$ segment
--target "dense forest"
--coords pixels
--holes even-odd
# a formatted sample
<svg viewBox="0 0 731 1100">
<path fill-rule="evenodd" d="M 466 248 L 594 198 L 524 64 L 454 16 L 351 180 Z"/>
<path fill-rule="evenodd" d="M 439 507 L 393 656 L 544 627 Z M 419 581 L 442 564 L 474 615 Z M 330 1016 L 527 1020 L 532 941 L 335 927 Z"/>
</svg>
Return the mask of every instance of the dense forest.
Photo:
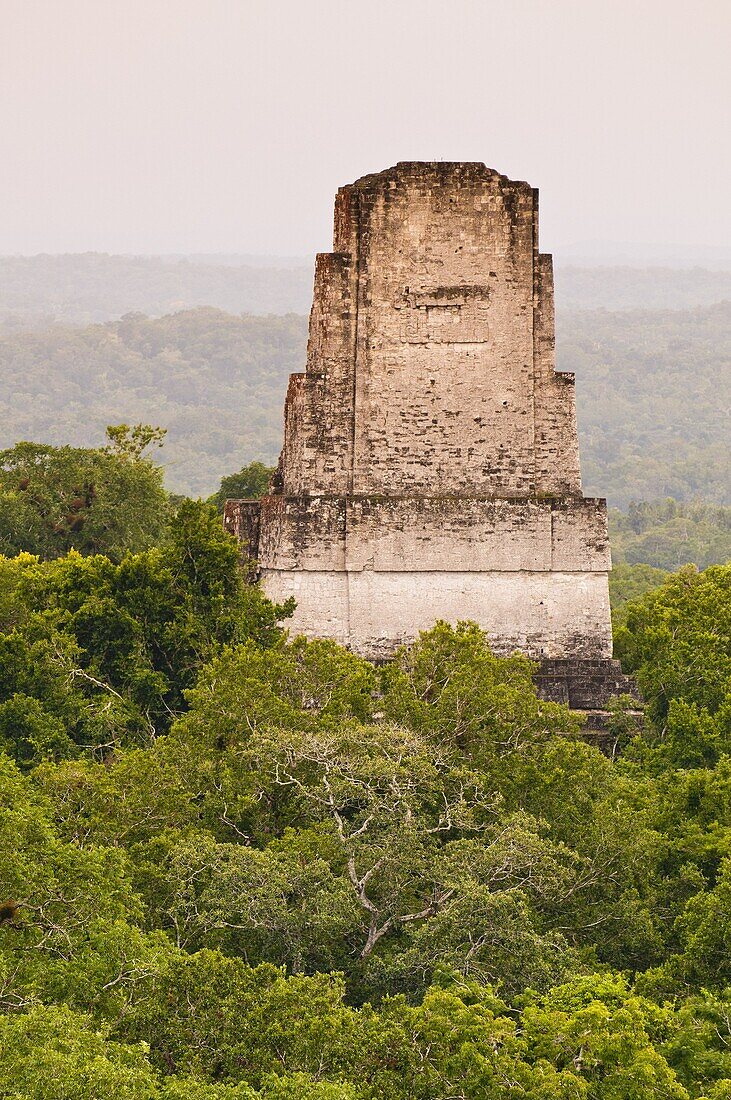
<svg viewBox="0 0 731 1100">
<path fill-rule="evenodd" d="M 58 325 L 0 336 L 0 407 L 3 411 L 0 446 L 11 446 L 21 439 L 41 440 L 52 444 L 95 445 L 109 421 L 154 421 L 168 430 L 165 454 L 167 484 L 176 491 L 208 496 L 223 476 L 252 459 L 276 460 L 281 444 L 284 396 L 289 373 L 302 369 L 307 326 L 304 316 L 236 317 L 209 307 L 153 319 L 130 314 L 120 321 L 80 328 Z"/>
<path fill-rule="evenodd" d="M 83 327 L 55 324 L 29 330 L 5 327 L 0 333 L 0 446 L 10 447 L 21 438 L 90 447 L 101 437 L 108 420 L 157 422 L 169 429 L 165 454 L 168 484 L 177 492 L 209 495 L 224 475 L 252 460 L 275 462 L 281 442 L 283 401 L 289 373 L 304 368 L 307 319 L 301 316 L 237 317 L 209 307 L 152 319 L 132 314 L 118 321 Z M 665 497 L 730 505 L 728 427 L 731 379 L 731 302 L 702 309 L 655 312 L 564 311 L 558 319 L 558 367 L 576 372 L 579 425 L 585 490 L 625 509 L 631 502 Z"/>
<path fill-rule="evenodd" d="M 611 722 L 620 753 L 611 761 L 584 739 L 570 710 L 537 699 L 527 659 L 497 659 L 477 626 L 437 624 L 381 669 L 328 642 L 304 642 L 285 633 L 291 606 L 274 606 L 243 580 L 234 544 L 212 503 L 168 498 L 150 455 L 163 440 L 155 429 L 117 425 L 96 450 L 23 443 L 0 455 L 1 506 L 25 510 L 0 561 L 0 1092 L 8 1100 L 367 1100 L 729 1100 L 731 1087 L 731 565 L 661 574 L 647 593 L 624 603 L 616 633 L 616 652 L 643 689 L 647 718 L 640 728 L 619 699 Z M 678 517 L 670 504 L 628 512 L 622 522 L 637 539 Z M 259 492 L 267 472 L 256 466 L 233 476 L 228 485 Z M 688 525 L 721 523 L 713 510 L 687 509 Z"/>
<path fill-rule="evenodd" d="M 253 268 L 253 262 L 87 256 L 0 260 L 0 738 L 0 1100 L 731 1100 L 731 563 L 731 519 L 727 418 L 731 306 L 724 272 L 559 269 L 558 366 L 576 372 L 585 489 L 608 497 L 615 569 L 611 583 L 616 655 L 642 688 L 646 719 L 638 724 L 629 698 L 612 703 L 613 760 L 581 735 L 575 714 L 537 698 L 529 660 L 496 658 L 476 625 L 438 623 L 381 669 L 328 642 L 307 642 L 286 632 L 293 605 L 275 606 L 243 578 L 236 546 L 220 526 L 224 498 L 262 494 L 279 448 L 286 377 L 303 366 L 311 273 L 303 266 Z"/>
<path fill-rule="evenodd" d="M 625 514 L 617 509 L 610 510 L 609 519 L 613 561 L 633 565 L 645 563 L 670 571 L 691 562 L 701 568 L 731 559 L 731 507 L 720 507 L 698 503 L 686 505 L 669 498 L 663 501 L 630 504 Z"/>
</svg>

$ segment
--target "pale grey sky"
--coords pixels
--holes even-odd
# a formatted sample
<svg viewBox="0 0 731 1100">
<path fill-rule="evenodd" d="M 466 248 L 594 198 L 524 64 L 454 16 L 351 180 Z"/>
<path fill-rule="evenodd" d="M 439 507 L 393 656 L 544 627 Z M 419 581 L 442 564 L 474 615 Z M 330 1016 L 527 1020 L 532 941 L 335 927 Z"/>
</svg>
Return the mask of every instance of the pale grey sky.
<svg viewBox="0 0 731 1100">
<path fill-rule="evenodd" d="M 337 186 L 401 160 L 478 160 L 541 189 L 542 246 L 547 250 L 587 239 L 701 246 L 731 244 L 731 110 L 731 2 L 725 0 L 160 0 L 0 0 L 0 253 L 48 251 L 308 253 L 330 247 L 332 199 Z"/>
</svg>

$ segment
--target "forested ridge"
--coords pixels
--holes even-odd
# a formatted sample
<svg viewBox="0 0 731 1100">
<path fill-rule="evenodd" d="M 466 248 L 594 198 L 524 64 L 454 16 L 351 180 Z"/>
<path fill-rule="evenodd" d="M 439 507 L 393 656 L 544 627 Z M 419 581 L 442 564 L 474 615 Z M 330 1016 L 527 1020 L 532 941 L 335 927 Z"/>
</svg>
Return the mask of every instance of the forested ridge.
<svg viewBox="0 0 731 1100">
<path fill-rule="evenodd" d="M 0 256 L 0 320 L 21 327 L 32 327 L 49 321 L 81 325 L 117 319 L 130 312 L 143 312 L 153 317 L 207 305 L 236 313 L 283 314 L 291 312 L 306 313 L 312 296 L 313 265 L 305 262 L 278 266 L 236 262 L 236 258 L 201 258 L 109 255 L 102 252 L 64 255 Z"/>
<path fill-rule="evenodd" d="M 706 308 L 683 311 L 585 311 L 560 314 L 557 329 L 557 356 L 560 369 L 575 371 L 583 480 L 587 492 L 608 496 L 610 503 L 625 507 L 629 502 L 671 496 L 681 500 L 700 500 L 729 505 L 731 454 L 728 429 L 728 413 L 731 403 L 731 302 L 726 301 Z"/>
<path fill-rule="evenodd" d="M 695 307 L 712 305 L 720 301 L 731 299 L 731 271 L 706 270 L 698 266 L 684 269 L 665 267 L 594 266 L 586 267 L 565 263 L 554 262 L 556 303 L 559 310 L 586 310 L 603 309 L 613 311 L 637 310 L 648 311 L 686 310 Z"/>
<path fill-rule="evenodd" d="M 223 530 L 214 503 L 167 498 L 152 458 L 162 432 L 117 424 L 97 450 L 23 444 L 0 455 L 2 506 L 26 509 L 0 561 L 0 1095 L 11 1100 L 586 1100 L 729 1100 L 731 1086 L 731 564 L 663 573 L 641 598 L 624 600 L 616 625 L 616 650 L 647 700 L 644 728 L 617 699 L 611 726 L 620 754 L 612 761 L 583 739 L 571 711 L 538 699 L 526 658 L 497 659 L 477 626 L 438 624 L 379 669 L 330 642 L 306 642 L 285 633 L 291 605 L 276 607 L 242 579 L 236 544 Z M 670 504 L 626 515 L 636 538 L 678 517 Z M 262 491 L 267 470 L 252 466 L 221 487 Z M 718 519 L 702 509 L 685 517 L 699 526 Z M 35 555 L 11 541 L 34 537 Z"/>
<path fill-rule="evenodd" d="M 223 475 L 253 459 L 276 460 L 281 444 L 284 398 L 289 374 L 303 368 L 307 324 L 304 316 L 236 317 L 212 308 L 202 308 L 154 319 L 132 314 L 119 321 L 82 328 L 58 325 L 0 336 L 0 404 L 3 414 L 0 445 L 10 447 L 21 438 L 86 447 L 95 445 L 109 421 L 152 421 L 168 429 L 165 456 L 167 485 L 177 491 L 208 496 Z"/>
<path fill-rule="evenodd" d="M 254 459 L 275 463 L 281 443 L 284 398 L 289 373 L 304 369 L 307 320 L 301 316 L 235 316 L 207 307 L 152 319 L 138 315 L 82 328 L 58 324 L 27 330 L 6 327 L 0 331 L 0 446 L 10 447 L 20 439 L 93 447 L 110 420 L 156 422 L 169 429 L 165 455 L 167 483 L 175 491 L 208 496 L 224 475 Z M 584 488 L 589 495 L 607 496 L 611 504 L 626 508 L 630 502 L 670 497 L 730 505 L 728 422 L 731 380 L 731 302 L 700 309 L 653 312 L 563 311 L 558 322 L 558 367 L 576 372 L 578 415 Z"/>
</svg>

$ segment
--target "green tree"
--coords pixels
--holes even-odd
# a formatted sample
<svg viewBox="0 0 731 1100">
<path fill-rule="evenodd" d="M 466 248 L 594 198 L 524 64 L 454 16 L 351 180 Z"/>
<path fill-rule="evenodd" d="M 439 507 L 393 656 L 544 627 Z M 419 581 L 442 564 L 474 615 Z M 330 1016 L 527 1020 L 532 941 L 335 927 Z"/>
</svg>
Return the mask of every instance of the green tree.
<svg viewBox="0 0 731 1100">
<path fill-rule="evenodd" d="M 222 514 L 225 500 L 232 499 L 259 498 L 266 493 L 275 469 L 258 461 L 253 461 L 236 473 L 223 477 L 218 490 L 210 499 L 210 503 L 214 504 L 218 512 Z"/>
<path fill-rule="evenodd" d="M 29 556 L 0 563 L 0 607 L 5 607 L 7 633 L 0 633 L 0 651 L 4 656 L 0 679 L 0 729 L 17 742 L 17 759 L 30 763 L 52 752 L 67 756 L 70 742 L 105 752 L 125 741 L 145 741 L 168 728 L 173 717 L 187 708 L 185 692 L 192 687 L 202 666 L 226 646 L 252 638 L 261 646 L 272 645 L 280 635 L 279 621 L 291 612 L 293 601 L 281 607 L 269 603 L 258 587 L 245 584 L 239 570 L 235 542 L 223 529 L 211 505 L 185 501 L 171 521 L 166 547 L 124 556 L 118 564 L 102 555 L 84 557 L 76 553 L 43 564 Z M 25 700 L 38 699 L 42 712 Z"/>
<path fill-rule="evenodd" d="M 667 580 L 667 571 L 645 564 L 638 564 L 630 565 L 621 561 L 614 564 L 609 578 L 610 594 L 610 599 L 615 627 L 622 621 L 621 613 L 628 603 L 639 599 Z"/>
<path fill-rule="evenodd" d="M 0 1097 L 7 1100 L 65 1100 L 153 1100 L 158 1097 L 157 1076 L 151 1068 L 143 1045 L 130 1046 L 109 1041 L 108 1028 L 97 1028 L 91 1021 L 64 1008 L 38 1006 L 25 1015 L 0 1017 Z"/>
<path fill-rule="evenodd" d="M 537 911 L 575 875 L 575 856 L 542 835 L 540 824 L 522 814 L 504 814 L 495 775 L 477 764 L 524 742 L 545 737 L 546 722 L 573 731 L 574 723 L 564 708 L 538 705 L 527 664 L 493 658 L 480 631 L 439 627 L 422 639 L 415 662 L 450 681 L 449 703 L 436 688 L 432 697 L 414 697 L 412 681 L 401 670 L 380 699 L 373 697 L 377 679 L 373 667 L 329 643 L 294 640 L 261 652 L 250 645 L 226 653 L 203 673 L 191 696 L 191 710 L 172 735 L 239 756 L 250 774 L 239 774 L 236 789 L 248 792 L 249 804 L 270 808 L 266 827 L 279 836 L 266 859 L 216 846 L 187 854 L 185 871 L 177 862 L 184 849 L 174 849 L 166 892 L 181 898 L 187 915 L 174 917 L 201 936 L 201 919 L 222 931 L 227 911 L 238 937 L 225 933 L 230 948 L 255 958 L 268 931 L 273 958 L 311 968 L 317 955 L 293 928 L 297 913 L 276 917 L 278 932 L 247 903 L 245 916 L 238 907 L 236 882 L 255 876 L 272 884 L 297 874 L 297 858 L 304 858 L 313 877 L 287 893 L 300 904 L 310 930 L 321 926 L 320 937 L 340 935 L 344 966 L 351 952 L 368 981 L 390 982 L 400 966 L 401 980 L 421 985 L 438 958 L 516 981 L 520 967 L 541 982 L 561 959 L 543 940 Z M 237 826 L 247 837 L 267 835 L 246 813 Z M 443 930 L 427 942 L 418 930 L 432 921 Z M 405 717 L 402 727 L 386 720 L 377 705 Z M 489 675 L 474 701 L 475 667 Z M 241 886 L 238 897 L 248 898 L 251 890 Z M 518 684 L 533 697 L 523 701 Z M 455 713 L 462 724 L 455 735 Z M 401 961 L 387 960 L 395 950 Z"/>
<path fill-rule="evenodd" d="M 688 1093 L 658 1047 L 672 1029 L 673 1021 L 671 1012 L 633 994 L 623 979 L 610 975 L 577 978 L 569 983 L 551 990 L 546 996 L 527 1006 L 522 1015 L 522 1029 L 533 1059 L 544 1059 L 558 1068 L 571 1068 L 587 1086 L 587 1095 L 602 1100 L 615 1100 L 663 1097 L 669 1100 L 687 1100 Z"/>
<path fill-rule="evenodd" d="M 114 445 L 99 449 L 48 446 L 25 442 L 0 452 L 0 519 L 5 519 L 0 536 L 0 552 L 8 556 L 26 551 L 47 559 L 61 557 L 73 549 L 83 554 L 103 553 L 118 562 L 126 552 L 139 552 L 160 541 L 168 520 L 168 500 L 162 484 L 162 470 L 141 455 L 145 446 L 159 436 L 160 431 L 140 424 L 131 429 L 122 425 L 108 429 Z"/>
<path fill-rule="evenodd" d="M 454 627 L 439 621 L 430 631 L 423 632 L 412 646 L 401 650 L 383 670 L 384 711 L 395 720 L 442 741 L 450 741 L 484 764 L 502 753 L 516 749 L 526 742 L 551 734 L 576 732 L 577 724 L 566 709 L 538 699 L 533 681 L 534 664 L 520 654 L 500 660 L 491 652 L 487 636 L 475 623 L 463 622 Z"/>
<path fill-rule="evenodd" d="M 712 567 L 700 573 L 692 567 L 685 568 L 640 600 L 628 606 L 615 642 L 616 650 L 626 670 L 635 673 L 656 733 L 663 741 L 663 753 L 679 766 L 715 763 L 720 752 L 731 750 L 731 565 Z"/>
<path fill-rule="evenodd" d="M 136 462 L 142 459 L 146 450 L 151 446 L 162 447 L 167 433 L 166 429 L 145 424 L 138 424 L 131 426 L 124 424 L 107 426 L 106 432 L 108 443 L 106 449 L 111 453 L 125 459 Z"/>
</svg>

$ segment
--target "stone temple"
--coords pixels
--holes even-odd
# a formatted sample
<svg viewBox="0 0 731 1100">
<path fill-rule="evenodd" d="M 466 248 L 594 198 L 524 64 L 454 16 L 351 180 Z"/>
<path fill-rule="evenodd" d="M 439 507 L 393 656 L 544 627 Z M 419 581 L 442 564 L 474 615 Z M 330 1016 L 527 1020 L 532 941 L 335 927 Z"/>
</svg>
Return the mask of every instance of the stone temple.
<svg viewBox="0 0 731 1100">
<path fill-rule="evenodd" d="M 370 659 L 383 660 L 437 620 L 473 620 L 486 630 L 496 653 L 523 652 L 544 662 L 544 672 L 581 661 L 583 683 L 588 669 L 614 675 L 608 585 L 610 561 L 605 500 L 582 496 L 573 375 L 555 371 L 552 262 L 538 247 L 538 192 L 526 183 L 513 181 L 480 163 L 404 163 L 340 189 L 335 202 L 334 252 L 317 256 L 306 371 L 291 377 L 286 401 L 284 446 L 270 492 L 261 502 L 229 501 L 225 521 L 257 560 L 264 589 L 272 599 L 297 598 L 291 632 L 331 638 Z"/>
</svg>

